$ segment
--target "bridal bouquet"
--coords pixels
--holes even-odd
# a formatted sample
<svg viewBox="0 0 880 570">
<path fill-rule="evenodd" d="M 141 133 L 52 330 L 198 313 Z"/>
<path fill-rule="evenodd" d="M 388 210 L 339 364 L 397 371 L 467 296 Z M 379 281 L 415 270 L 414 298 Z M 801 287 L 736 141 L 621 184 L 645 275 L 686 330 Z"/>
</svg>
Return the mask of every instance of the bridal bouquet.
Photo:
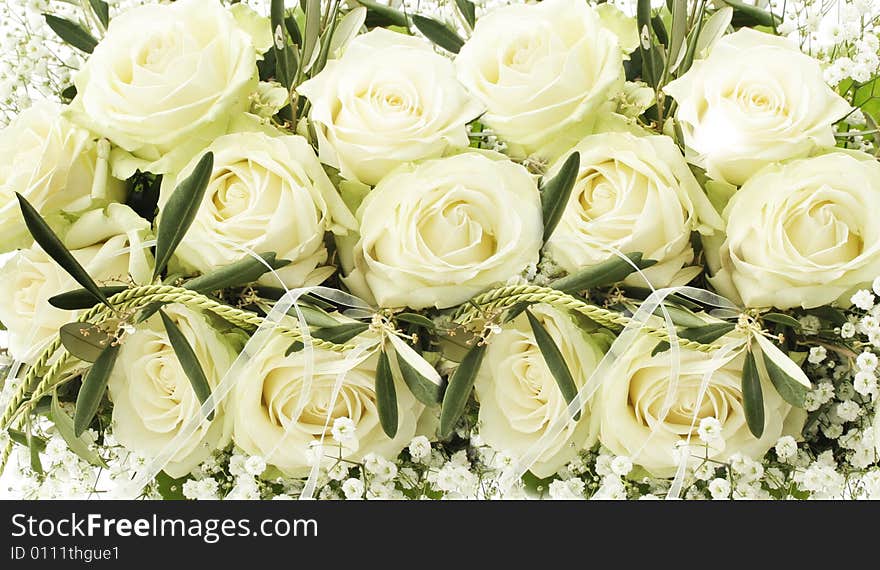
<svg viewBox="0 0 880 570">
<path fill-rule="evenodd" d="M 12 252 L 1 269 L 0 318 L 9 338 L 2 383 L 0 453 L 5 496 L 191 498 L 811 498 L 880 496 L 880 421 L 877 410 L 880 339 L 880 82 L 880 5 L 874 0 L 745 3 L 739 0 L 680 0 L 595 3 L 586 0 L 390 2 L 375 0 L 185 0 L 107 5 L 103 0 L 64 3 L 44 0 L 4 9 L 10 32 L 0 76 L 6 126 L 0 133 L 0 251 Z"/>
</svg>

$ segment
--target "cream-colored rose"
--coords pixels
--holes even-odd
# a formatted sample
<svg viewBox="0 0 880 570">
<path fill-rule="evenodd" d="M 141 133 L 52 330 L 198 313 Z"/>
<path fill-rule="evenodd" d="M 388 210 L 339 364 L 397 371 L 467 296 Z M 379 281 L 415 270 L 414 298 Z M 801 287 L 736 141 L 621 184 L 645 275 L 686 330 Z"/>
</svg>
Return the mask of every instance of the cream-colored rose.
<svg viewBox="0 0 880 570">
<path fill-rule="evenodd" d="M 880 272 L 880 229 L 876 222 L 876 213 L 880 207 L 880 166 L 874 158 L 862 153 L 833 152 L 815 157 L 795 160 L 783 165 L 771 165 L 752 176 L 727 204 L 723 214 L 726 221 L 726 238 L 720 249 L 719 260 L 711 283 L 718 291 L 732 299 L 741 301 L 746 307 L 809 308 L 829 304 L 839 299 L 845 302 L 855 289 L 871 282 Z"/>
<path fill-rule="evenodd" d="M 676 117 L 681 125 L 689 162 L 707 169 L 708 176 L 740 186 L 757 170 L 769 163 L 806 156 L 816 148 L 835 145 L 832 124 L 850 112 L 850 105 L 825 84 L 819 63 L 799 50 L 798 46 L 784 38 L 746 28 L 718 40 L 706 59 L 696 61 L 687 73 L 664 88 L 678 103 Z"/>
<path fill-rule="evenodd" d="M 0 131 L 0 252 L 26 247 L 33 242 L 24 222 L 14 193 L 22 194 L 43 216 L 50 216 L 63 210 L 72 211 L 81 210 L 88 207 L 92 198 L 118 199 L 124 190 L 122 182 L 107 177 L 106 161 L 99 160 L 97 146 L 87 131 L 76 127 L 60 116 L 61 105 L 41 101 L 18 115 L 10 125 Z"/>
<path fill-rule="evenodd" d="M 61 326 L 74 320 L 78 313 L 55 308 L 47 302 L 50 297 L 82 287 L 35 243 L 31 248 L 19 251 L 4 264 L 0 272 L 7 294 L 0 296 L 0 321 L 9 329 L 9 351 L 16 358 L 27 362 L 36 357 L 46 342 L 56 336 Z M 142 248 L 142 244 L 150 235 L 150 224 L 126 206 L 114 203 L 102 210 L 93 210 L 84 214 L 63 233 L 63 241 L 76 259 L 100 285 L 125 285 L 133 282 L 146 285 L 151 279 L 153 259 L 149 249 Z"/>
<path fill-rule="evenodd" d="M 459 304 L 492 285 L 518 275 L 529 265 L 537 262 L 542 239 L 542 222 L 540 198 L 534 177 L 523 167 L 495 154 L 470 152 L 449 157 L 403 166 L 387 176 L 366 198 L 358 211 L 360 222 L 360 239 L 354 249 L 354 268 L 344 281 L 354 293 L 383 307 L 444 308 Z"/>
<path fill-rule="evenodd" d="M 514 457 L 520 457 L 539 441 L 558 419 L 566 416 L 568 405 L 546 363 L 525 314 L 521 314 L 490 339 L 475 385 L 479 405 L 480 436 L 491 446 Z M 537 305 L 530 308 L 560 349 L 577 387 L 583 387 L 603 357 L 612 339 L 607 331 L 596 330 L 589 332 L 570 315 L 545 305 Z M 590 417 L 590 406 L 587 402 L 578 421 L 569 421 L 564 431 L 550 441 L 530 470 L 539 478 L 553 475 L 581 451 L 590 447 L 596 442 L 597 431 Z"/>
<path fill-rule="evenodd" d="M 677 451 L 690 437 L 691 455 L 722 462 L 737 452 L 758 460 L 784 435 L 799 436 L 806 418 L 805 412 L 786 403 L 768 380 L 762 381 L 765 421 L 762 437 L 757 438 L 750 432 L 745 418 L 742 390 L 742 369 L 746 356 L 742 350 L 732 352 L 710 376 L 701 400 L 700 395 L 703 378 L 712 368 L 712 354 L 680 349 L 680 366 L 677 386 L 670 398 L 672 354 L 669 350 L 650 356 L 658 341 L 643 335 L 614 365 L 605 378 L 594 402 L 594 416 L 599 422 L 601 443 L 615 454 L 627 456 L 657 477 L 673 476 L 677 466 Z M 712 442 L 707 448 L 696 432 L 703 418 L 715 418 L 721 425 L 720 440 Z M 664 418 L 663 411 L 668 402 L 669 408 Z"/>
<path fill-rule="evenodd" d="M 113 18 L 105 36 L 74 78 L 78 93 L 69 110 L 72 120 L 117 145 L 111 156 L 114 173 L 119 178 L 128 178 L 136 169 L 158 173 L 174 172 L 194 154 L 226 131 L 229 122 L 248 108 L 250 95 L 257 87 L 256 55 L 253 38 L 217 0 L 182 0 L 169 4 L 150 4 L 134 8 Z"/>
<path fill-rule="evenodd" d="M 551 258 L 566 271 L 572 272 L 605 260 L 613 255 L 606 249 L 612 247 L 626 253 L 639 252 L 659 263 L 643 271 L 654 287 L 688 282 L 701 269 L 686 267 L 695 259 L 690 239 L 693 231 L 709 234 L 722 227 L 721 219 L 698 184 L 672 140 L 665 136 L 638 136 L 628 133 L 601 133 L 586 138 L 573 149 L 580 152 L 580 170 L 565 211 L 547 246 Z M 629 283 L 645 286 L 642 278 L 635 273 L 628 278 Z M 564 159 L 560 159 L 547 175 L 554 176 Z"/>
<path fill-rule="evenodd" d="M 614 109 L 614 100 L 624 85 L 623 52 L 617 35 L 605 26 L 594 9 L 581 0 L 548 0 L 533 4 L 515 4 L 496 9 L 479 19 L 473 33 L 456 58 L 458 77 L 473 95 L 485 104 L 488 110 L 481 120 L 506 141 L 513 155 L 537 155 L 549 159 L 555 158 L 591 131 L 596 120 Z"/>
<path fill-rule="evenodd" d="M 334 268 L 326 265 L 329 256 L 323 240 L 327 231 L 341 234 L 356 228 L 356 222 L 327 176 L 309 144 L 300 136 L 275 136 L 252 132 L 228 134 L 217 139 L 207 148 L 214 153 L 213 169 L 202 204 L 185 238 L 175 252 L 176 259 L 186 270 L 206 273 L 245 257 L 244 247 L 256 252 L 275 252 L 278 259 L 291 260 L 290 264 L 277 271 L 287 287 L 318 284 L 334 272 Z M 160 212 L 174 190 L 177 181 L 186 177 L 200 160 L 199 154 L 175 177 L 164 177 L 160 198 Z M 278 285 L 274 276 L 266 276 L 267 284 Z"/>
<path fill-rule="evenodd" d="M 113 404 L 112 420 L 114 437 L 125 447 L 148 458 L 157 457 L 192 419 L 199 417 L 200 402 L 174 351 L 159 315 L 154 315 L 124 340 L 108 384 L 110 400 Z M 217 323 L 204 314 L 180 305 L 166 305 L 162 309 L 176 324 L 194 350 L 207 380 L 212 389 L 218 385 L 234 361 L 241 346 L 241 336 L 233 332 L 224 332 L 217 328 Z M 205 420 L 172 456 L 163 470 L 172 477 L 178 478 L 188 474 L 218 449 L 225 447 L 231 441 L 232 419 L 229 413 L 229 402 L 227 398 L 219 403 L 211 421 Z"/>
<path fill-rule="evenodd" d="M 448 147 L 467 147 L 469 143 L 466 125 L 483 111 L 482 105 L 470 97 L 456 79 L 452 62 L 434 51 L 429 42 L 423 39 L 378 28 L 354 39 L 338 60 L 331 60 L 317 76 L 299 86 L 297 90 L 308 98 L 311 104 L 311 118 L 315 122 L 321 161 L 339 169 L 343 177 L 374 185 L 387 173 L 404 162 L 441 156 Z"/>
<path fill-rule="evenodd" d="M 395 381 L 399 421 L 396 436 L 392 439 L 387 436 L 380 425 L 375 394 L 375 378 L 378 356 L 376 352 L 350 364 L 345 361 L 346 355 L 315 348 L 311 365 L 311 386 L 299 412 L 297 408 L 306 390 L 307 361 L 304 350 L 284 356 L 292 340 L 274 333 L 261 352 L 252 360 L 247 373 L 237 383 L 234 392 L 234 442 L 247 453 L 261 456 L 288 476 L 301 476 L 309 472 L 315 447 L 324 436 L 324 455 L 356 461 L 372 452 L 393 460 L 416 434 L 418 420 L 424 408 L 401 381 Z M 330 433 L 337 418 L 349 418 L 354 426 L 353 439 L 338 443 Z M 331 407 L 334 389 L 339 375 L 347 369 L 335 402 Z"/>
</svg>

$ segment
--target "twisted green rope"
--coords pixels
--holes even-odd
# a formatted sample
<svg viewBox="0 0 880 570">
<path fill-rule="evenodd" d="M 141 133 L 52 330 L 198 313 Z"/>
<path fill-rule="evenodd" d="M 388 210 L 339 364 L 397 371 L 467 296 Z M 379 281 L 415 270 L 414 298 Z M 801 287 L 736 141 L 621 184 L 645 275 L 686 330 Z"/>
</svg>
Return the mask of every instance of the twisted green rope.
<svg viewBox="0 0 880 570">
<path fill-rule="evenodd" d="M 500 311 L 514 306 L 520 303 L 544 303 L 557 308 L 575 311 L 606 327 L 625 328 L 631 324 L 636 323 L 633 319 L 615 311 L 608 310 L 587 303 L 561 291 L 549 288 L 532 285 L 522 285 L 496 289 L 475 297 L 470 303 L 459 308 L 454 317 L 455 321 L 465 324 L 481 317 L 484 312 Z M 713 344 L 705 344 L 678 337 L 677 341 L 680 347 L 707 353 L 717 351 L 721 347 Z M 666 328 L 658 328 L 642 325 L 641 330 L 646 334 L 662 341 L 671 342 L 671 338 Z"/>
</svg>

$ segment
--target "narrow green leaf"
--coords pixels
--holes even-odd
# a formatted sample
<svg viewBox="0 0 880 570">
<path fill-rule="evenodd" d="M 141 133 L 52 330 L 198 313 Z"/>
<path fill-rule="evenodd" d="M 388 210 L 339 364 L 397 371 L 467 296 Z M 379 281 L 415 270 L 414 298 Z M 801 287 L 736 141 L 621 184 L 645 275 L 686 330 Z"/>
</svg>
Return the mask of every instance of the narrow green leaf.
<svg viewBox="0 0 880 570">
<path fill-rule="evenodd" d="M 76 96 L 77 92 L 75 85 L 69 85 L 60 92 L 60 95 L 64 100 L 69 101 L 73 100 Z"/>
<path fill-rule="evenodd" d="M 64 324 L 60 329 L 59 337 L 62 344 L 69 354 L 83 361 L 94 363 L 111 343 L 112 339 L 109 334 L 94 324 L 78 322 Z"/>
<path fill-rule="evenodd" d="M 441 408 L 439 433 L 442 438 L 446 438 L 450 436 L 464 411 L 471 393 L 475 379 L 485 354 L 486 344 L 476 344 L 468 352 L 452 376 L 445 392 Z"/>
<path fill-rule="evenodd" d="M 754 354 L 750 351 L 746 354 L 746 359 L 742 375 L 742 383 L 743 403 L 748 427 L 752 434 L 758 439 L 762 436 L 765 422 L 763 397 L 759 373 L 758 373 Z"/>
<path fill-rule="evenodd" d="M 642 62 L 642 79 L 651 86 L 656 87 L 659 78 L 654 76 L 653 72 L 655 68 L 653 45 L 653 39 L 651 19 L 651 0 L 637 0 L 636 18 L 639 37 L 639 45 Z"/>
<path fill-rule="evenodd" d="M 370 325 L 363 323 L 345 323 L 345 324 L 330 326 L 332 327 L 320 328 L 310 332 L 311 336 L 323 340 L 337 344 L 343 344 L 354 338 L 368 329 Z M 305 347 L 301 341 L 296 341 L 287 348 L 285 356 L 298 351 Z"/>
<path fill-rule="evenodd" d="M 164 311 L 158 310 L 170 342 L 180 364 L 201 404 L 205 403 L 211 397 L 211 388 L 196 354 L 183 333 L 170 317 Z M 214 415 L 213 411 L 207 415 L 208 420 L 213 420 Z"/>
<path fill-rule="evenodd" d="M 801 323 L 795 318 L 785 314 L 779 313 L 768 313 L 761 316 L 764 321 L 766 321 L 784 325 L 793 328 L 797 329 L 801 328 Z"/>
<path fill-rule="evenodd" d="M 96 300 L 94 295 L 89 291 L 85 289 L 76 289 L 49 298 L 48 301 L 54 307 L 64 310 L 78 310 L 92 308 L 95 304 Z M 103 286 L 98 288 L 107 298 L 129 289 L 125 286 Z"/>
<path fill-rule="evenodd" d="M 811 389 L 812 385 L 809 379 L 798 364 L 793 361 L 790 357 L 772 342 L 761 334 L 756 334 L 752 337 L 756 341 L 764 355 L 766 360 L 773 362 L 789 376 L 796 380 L 807 389 Z"/>
<path fill-rule="evenodd" d="M 679 336 L 686 339 L 704 344 L 709 344 L 727 334 L 735 329 L 735 324 L 724 322 L 722 323 L 714 323 L 694 328 L 686 329 L 678 333 Z"/>
<path fill-rule="evenodd" d="M 32 420 L 30 414 L 25 414 L 25 432 L 27 444 L 30 452 L 30 466 L 33 471 L 39 474 L 43 474 L 43 468 L 40 459 L 40 454 L 41 450 L 40 445 L 36 442 L 37 438 L 32 434 Z M 45 449 L 45 442 L 43 442 L 42 449 Z"/>
<path fill-rule="evenodd" d="M 521 302 L 516 304 L 509 308 L 503 322 L 507 323 L 512 321 L 524 311 L 525 311 L 531 303 L 525 302 Z"/>
<path fill-rule="evenodd" d="M 403 358 L 397 353 L 396 358 L 403 380 L 415 398 L 427 406 L 432 406 L 437 405 L 441 401 L 443 390 L 442 386 L 435 384 L 423 376 Z"/>
<path fill-rule="evenodd" d="M 74 436 L 79 437 L 89 427 L 98 409 L 105 392 L 110 375 L 112 371 L 119 352 L 119 345 L 110 345 L 102 352 L 83 379 L 77 399 L 74 417 Z"/>
<path fill-rule="evenodd" d="M 698 328 L 706 325 L 705 321 L 688 309 L 668 304 L 664 304 L 666 311 L 675 325 L 690 328 Z M 653 314 L 659 317 L 664 318 L 663 310 L 659 305 L 655 310 Z"/>
<path fill-rule="evenodd" d="M 183 490 L 184 483 L 192 477 L 188 475 L 180 478 L 173 478 L 164 471 L 160 471 L 156 477 L 156 486 L 159 493 L 163 500 L 182 501 L 186 500 Z"/>
<path fill-rule="evenodd" d="M 104 28 L 106 29 L 110 21 L 109 11 L 109 7 L 108 3 L 102 0 L 88 0 L 96 16 Z"/>
<path fill-rule="evenodd" d="M 808 310 L 808 315 L 809 314 L 819 317 L 820 319 L 830 321 L 835 326 L 840 326 L 847 322 L 847 318 L 844 312 L 836 308 L 828 306 L 823 306 Z"/>
<path fill-rule="evenodd" d="M 651 19 L 652 30 L 659 43 L 666 47 L 669 45 L 669 37 L 665 25 L 662 18 L 659 14 L 655 14 Z"/>
<path fill-rule="evenodd" d="M 272 0 L 270 4 L 270 21 L 273 38 L 273 51 L 275 62 L 275 72 L 276 80 L 286 88 L 290 88 L 295 78 L 295 71 L 294 56 L 287 41 L 287 36 L 290 32 L 290 28 L 285 18 L 284 0 Z M 297 27 L 294 20 L 293 25 Z"/>
<path fill-rule="evenodd" d="M 456 5 L 463 18 L 470 28 L 473 29 L 476 21 L 476 13 L 475 4 L 469 0 L 455 0 Z"/>
<path fill-rule="evenodd" d="M 51 29 L 63 40 L 70 45 L 86 53 L 92 53 L 98 42 L 90 33 L 77 23 L 49 14 L 43 14 L 46 22 Z"/>
<path fill-rule="evenodd" d="M 687 31 L 688 8 L 687 4 L 687 0 L 672 0 L 672 5 L 671 12 L 672 16 L 670 40 L 668 54 L 668 59 L 672 64 L 673 69 L 679 62 L 679 56 L 684 54 L 683 46 Z"/>
<path fill-rule="evenodd" d="M 244 258 L 218 269 L 208 274 L 193 278 L 183 284 L 183 288 L 202 293 L 206 293 L 232 287 L 244 286 L 257 280 L 264 274 L 270 271 L 269 267 L 250 256 L 245 256 Z M 260 258 L 268 264 L 271 268 L 276 270 L 289 264 L 290 260 L 277 260 L 274 252 L 258 254 Z"/>
<path fill-rule="evenodd" d="M 547 365 L 567 403 L 571 403 L 577 395 L 578 390 L 564 357 L 553 339 L 540 322 L 531 311 L 525 310 L 537 344 Z M 580 411 L 573 417 L 576 421 L 580 419 Z"/>
<path fill-rule="evenodd" d="M 368 9 L 368 17 L 366 22 L 369 27 L 375 27 L 398 26 L 408 28 L 408 21 L 405 14 L 388 6 L 372 0 L 355 0 L 361 5 Z"/>
<path fill-rule="evenodd" d="M 284 18 L 285 27 L 292 43 L 297 46 L 302 46 L 302 35 L 295 17 L 291 15 Z"/>
<path fill-rule="evenodd" d="M 430 329 L 435 329 L 435 323 L 430 319 L 422 315 L 414 313 L 400 313 L 395 316 L 397 321 L 418 325 Z"/>
<path fill-rule="evenodd" d="M 635 271 L 632 265 L 615 255 L 607 260 L 552 282 L 550 286 L 555 289 L 570 293 L 613 284 L 622 280 Z M 640 270 L 656 264 L 656 260 L 643 259 L 640 252 L 625 254 Z"/>
<path fill-rule="evenodd" d="M 765 357 L 762 352 L 760 355 L 761 361 L 769 379 L 776 390 L 783 399 L 791 405 L 800 408 L 804 408 L 808 389 L 788 374 L 772 360 Z"/>
<path fill-rule="evenodd" d="M 544 229 L 543 234 L 543 242 L 547 241 L 554 231 L 566 208 L 579 171 L 580 163 L 580 157 L 579 152 L 573 152 L 565 161 L 556 175 L 543 186 L 541 193 L 542 213 Z"/>
<path fill-rule="evenodd" d="M 734 16 L 739 25 L 746 25 L 750 26 L 755 25 L 766 26 L 770 27 L 779 22 L 779 18 L 771 13 L 752 5 L 736 0 L 721 0 L 726 4 L 730 6 L 734 11 Z"/>
<path fill-rule="evenodd" d="M 375 386 L 377 409 L 381 425 L 384 431 L 389 438 L 395 438 L 398 428 L 398 406 L 395 386 L 387 353 L 383 349 L 379 356 L 379 360 L 376 375 L 376 382 Z"/>
<path fill-rule="evenodd" d="M 315 52 L 321 27 L 321 0 L 306 0 L 305 21 L 305 25 L 301 55 L 301 64 L 305 69 L 309 68 L 314 54 L 317 55 Z"/>
<path fill-rule="evenodd" d="M 50 257 L 57 263 L 75 280 L 93 295 L 97 301 L 102 302 L 110 307 L 106 297 L 88 273 L 63 244 L 60 239 L 49 226 L 34 207 L 20 194 L 16 193 L 24 220 L 29 231 L 35 240 Z"/>
<path fill-rule="evenodd" d="M 177 246 L 183 238 L 192 223 L 200 206 L 213 169 L 213 152 L 207 152 L 199 161 L 190 175 L 177 186 L 171 195 L 163 210 L 160 223 L 157 230 L 156 261 L 153 278 L 158 277 L 165 268 Z"/>
<path fill-rule="evenodd" d="M 12 441 L 24 447 L 29 447 L 28 438 L 28 434 L 23 431 L 12 429 L 8 429 L 7 434 Z M 37 436 L 31 435 L 31 441 L 38 449 L 41 453 L 45 450 L 47 443 L 45 440 Z"/>
<path fill-rule="evenodd" d="M 106 468 L 107 464 L 96 452 L 91 449 L 88 440 L 82 435 L 77 437 L 74 432 L 74 421 L 61 407 L 57 397 L 57 393 L 53 393 L 49 417 L 54 424 L 59 433 L 68 445 L 69 449 L 93 466 Z"/>
<path fill-rule="evenodd" d="M 299 304 L 299 308 L 309 326 L 323 328 L 329 328 L 334 327 L 340 324 L 338 320 L 333 317 L 320 308 L 309 306 L 310 305 Z M 298 317 L 294 308 L 291 308 L 287 314 L 294 317 Z"/>
<path fill-rule="evenodd" d="M 434 19 L 418 15 L 414 15 L 412 18 L 414 24 L 417 29 L 436 45 L 452 53 L 457 54 L 465 42 L 452 30 L 444 24 Z"/>
</svg>

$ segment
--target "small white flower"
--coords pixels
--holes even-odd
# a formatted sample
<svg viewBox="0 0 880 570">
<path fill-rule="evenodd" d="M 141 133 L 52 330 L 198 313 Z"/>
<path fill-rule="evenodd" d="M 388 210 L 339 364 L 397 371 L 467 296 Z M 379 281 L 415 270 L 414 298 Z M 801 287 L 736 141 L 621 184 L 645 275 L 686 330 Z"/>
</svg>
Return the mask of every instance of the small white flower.
<svg viewBox="0 0 880 570">
<path fill-rule="evenodd" d="M 595 470 L 597 474 L 601 476 L 606 476 L 614 473 L 611 465 L 613 459 L 612 456 L 602 454 L 597 457 L 595 465 Z"/>
<path fill-rule="evenodd" d="M 716 478 L 710 482 L 708 488 L 712 498 L 718 500 L 731 498 L 730 497 L 731 486 L 728 480 L 721 478 Z"/>
<path fill-rule="evenodd" d="M 345 462 L 339 461 L 328 470 L 327 475 L 331 480 L 337 481 L 341 481 L 348 478 L 349 474 L 349 467 Z"/>
<path fill-rule="evenodd" d="M 836 405 L 836 410 L 835 410 L 838 416 L 843 420 L 849 422 L 855 421 L 859 416 L 861 409 L 858 403 L 852 400 L 848 400 Z"/>
<path fill-rule="evenodd" d="M 266 469 L 267 465 L 265 460 L 260 456 L 250 456 L 245 462 L 244 468 L 247 473 L 255 477 L 260 476 Z"/>
<path fill-rule="evenodd" d="M 818 346 L 814 347 L 811 347 L 808 358 L 808 361 L 813 364 L 819 364 L 825 360 L 827 356 L 827 350 L 822 346 Z"/>
<path fill-rule="evenodd" d="M 878 363 L 878 359 L 877 355 L 870 351 L 864 351 L 857 357 L 856 362 L 859 369 L 864 370 L 869 370 L 873 371 L 877 367 Z"/>
<path fill-rule="evenodd" d="M 853 384 L 854 390 L 863 396 L 868 396 L 878 392 L 878 384 L 877 379 L 874 373 L 870 371 L 861 370 L 855 374 Z"/>
<path fill-rule="evenodd" d="M 331 430 L 332 437 L 338 442 L 342 444 L 353 443 L 356 439 L 356 427 L 353 421 L 347 417 L 339 417 L 334 420 Z"/>
<path fill-rule="evenodd" d="M 710 444 L 717 442 L 721 439 L 722 430 L 722 426 L 718 419 L 714 417 L 706 417 L 701 419 L 698 428 L 698 435 L 703 442 Z"/>
<path fill-rule="evenodd" d="M 843 433 L 843 427 L 839 424 L 829 424 L 821 427 L 822 433 L 829 439 L 833 440 L 839 438 Z"/>
<path fill-rule="evenodd" d="M 345 496 L 345 498 L 351 500 L 363 498 L 364 492 L 364 484 L 360 479 L 354 478 L 349 478 L 342 485 L 342 490 Z"/>
<path fill-rule="evenodd" d="M 856 327 L 854 323 L 850 322 L 846 322 L 841 325 L 840 330 L 840 336 L 845 339 L 851 338 L 855 335 L 856 331 Z"/>
<path fill-rule="evenodd" d="M 858 308 L 866 311 L 871 309 L 875 303 L 875 297 L 870 291 L 862 289 L 853 294 L 850 300 Z"/>
<path fill-rule="evenodd" d="M 792 436 L 782 436 L 777 442 L 775 446 L 775 451 L 779 460 L 784 462 L 796 456 L 798 450 L 797 443 Z"/>
<path fill-rule="evenodd" d="M 413 461 L 419 463 L 431 456 L 431 444 L 427 437 L 423 436 L 416 436 L 409 444 L 408 450 Z"/>
<path fill-rule="evenodd" d="M 230 474 L 237 477 L 242 475 L 247 474 L 246 463 L 247 459 L 244 455 L 237 454 L 230 456 L 229 465 L 229 470 Z"/>
<path fill-rule="evenodd" d="M 617 476 L 623 477 L 630 473 L 633 467 L 632 461 L 628 457 L 624 456 L 617 456 L 612 460 L 611 465 L 611 469 Z"/>
<path fill-rule="evenodd" d="M 584 499 L 583 493 L 585 488 L 584 480 L 576 478 L 565 480 L 557 480 L 552 482 L 549 487 L 549 494 L 552 499 L 562 500 L 579 499 Z"/>
<path fill-rule="evenodd" d="M 698 466 L 694 471 L 694 477 L 701 481 L 708 481 L 714 478 L 716 473 L 717 467 L 716 465 L 712 463 L 707 461 Z"/>
</svg>

